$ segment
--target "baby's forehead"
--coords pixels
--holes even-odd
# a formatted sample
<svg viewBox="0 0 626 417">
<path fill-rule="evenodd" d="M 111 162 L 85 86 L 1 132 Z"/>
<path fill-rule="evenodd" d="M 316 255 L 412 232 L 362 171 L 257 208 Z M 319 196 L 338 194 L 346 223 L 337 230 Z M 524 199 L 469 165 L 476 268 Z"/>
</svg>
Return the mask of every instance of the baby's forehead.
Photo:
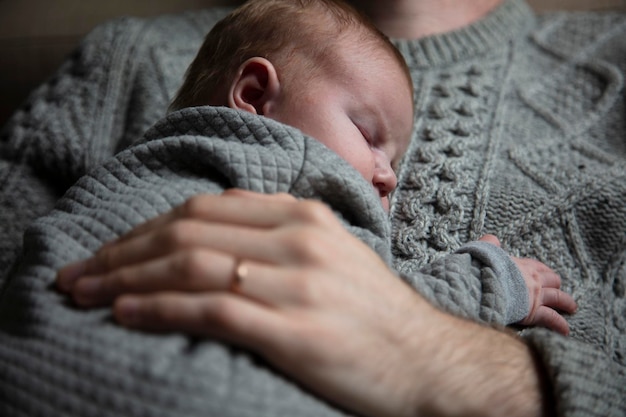
<svg viewBox="0 0 626 417">
<path fill-rule="evenodd" d="M 373 32 L 367 28 L 360 28 L 359 30 L 355 30 L 351 33 L 346 35 L 346 47 L 343 53 L 347 53 L 366 58 L 373 62 L 377 65 L 389 71 L 400 71 L 407 82 L 407 86 L 412 94 L 413 90 L 413 83 L 409 68 L 404 58 L 399 50 L 386 38 L 382 34 Z"/>
</svg>

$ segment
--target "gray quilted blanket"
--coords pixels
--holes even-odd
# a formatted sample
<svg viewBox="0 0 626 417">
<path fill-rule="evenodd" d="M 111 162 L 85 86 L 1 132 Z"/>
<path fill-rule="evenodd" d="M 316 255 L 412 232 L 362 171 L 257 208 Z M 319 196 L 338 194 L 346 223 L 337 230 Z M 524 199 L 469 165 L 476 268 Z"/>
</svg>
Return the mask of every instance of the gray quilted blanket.
<svg viewBox="0 0 626 417">
<path fill-rule="evenodd" d="M 286 192 L 298 197 L 320 199 L 333 208 L 346 227 L 390 263 L 389 222 L 376 193 L 360 174 L 325 146 L 295 129 L 260 116 L 226 108 L 198 107 L 172 113 L 151 127 L 141 140 L 80 179 L 49 214 L 37 220 L 25 233 L 24 251 L 0 298 L 0 362 L 12 364 L 0 376 L 0 380 L 13 388 L 0 391 L 0 409 L 7 416 L 12 405 L 21 408 L 33 400 L 26 392 L 35 392 L 40 403 L 56 404 L 57 409 L 78 409 L 82 415 L 143 415 L 161 410 L 166 415 L 250 415 L 263 401 L 264 415 L 337 415 L 321 402 L 309 397 L 303 403 L 299 388 L 250 355 L 209 340 L 200 341 L 184 335 L 156 336 L 127 331 L 111 322 L 109 310 L 84 311 L 75 307 L 53 288 L 56 271 L 65 264 L 88 256 L 108 241 L 199 193 L 216 193 L 234 187 L 266 193 Z M 479 318 L 486 311 L 504 314 L 503 297 L 497 297 L 499 303 L 480 306 L 481 284 L 498 290 L 500 281 L 488 267 L 479 268 L 468 255 L 452 255 L 432 264 L 428 273 L 411 275 L 409 282 L 424 291 L 431 300 L 461 314 Z M 463 289 L 460 299 L 437 289 L 435 281 Z"/>
<path fill-rule="evenodd" d="M 373 188 L 352 168 L 318 142 L 289 127 L 265 118 L 225 108 L 206 107 L 173 113 L 151 128 L 142 140 L 84 177 L 70 189 L 51 214 L 38 220 L 26 233 L 25 256 L 2 295 L 0 306 L 0 362 L 10 365 L 0 373 L 0 380 L 13 388 L 0 390 L 0 409 L 3 416 L 13 415 L 12 406 L 28 410 L 28 404 L 49 403 L 70 415 L 119 416 L 123 415 L 228 416 L 263 415 L 339 415 L 322 403 L 301 393 L 297 386 L 277 375 L 257 359 L 224 345 L 176 334 L 164 337 L 130 332 L 112 323 L 107 309 L 85 312 L 74 307 L 52 288 L 56 270 L 64 264 L 87 256 L 107 241 L 127 231 L 133 226 L 172 208 L 192 195 L 200 193 L 218 193 L 231 186 L 267 193 L 288 192 L 300 197 L 323 199 L 333 206 L 349 228 L 389 260 L 389 223 Z M 37 399 L 30 397 L 27 392 L 36 392 Z"/>
</svg>

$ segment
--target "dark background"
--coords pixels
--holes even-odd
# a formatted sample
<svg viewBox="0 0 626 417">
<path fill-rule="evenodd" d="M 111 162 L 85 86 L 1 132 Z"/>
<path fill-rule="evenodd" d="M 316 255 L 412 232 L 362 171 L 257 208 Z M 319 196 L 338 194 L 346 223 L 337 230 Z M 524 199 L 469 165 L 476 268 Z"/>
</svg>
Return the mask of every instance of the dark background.
<svg viewBox="0 0 626 417">
<path fill-rule="evenodd" d="M 84 35 L 102 21 L 121 15 L 150 16 L 159 14 L 213 6 L 230 6 L 240 4 L 242 0 L 109 0 L 103 1 L 81 0 L 0 0 L 0 128 L 31 90 L 42 82 L 57 68 L 64 58 Z M 613 9 L 626 10 L 626 0 L 529 0 L 530 4 L 539 11 L 546 11 L 564 9 Z"/>
</svg>

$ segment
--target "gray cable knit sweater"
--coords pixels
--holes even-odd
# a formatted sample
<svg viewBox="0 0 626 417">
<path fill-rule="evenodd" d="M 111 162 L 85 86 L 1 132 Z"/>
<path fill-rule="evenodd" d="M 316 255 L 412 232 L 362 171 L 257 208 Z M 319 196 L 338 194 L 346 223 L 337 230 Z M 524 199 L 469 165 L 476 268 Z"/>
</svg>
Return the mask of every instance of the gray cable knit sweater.
<svg viewBox="0 0 626 417">
<path fill-rule="evenodd" d="M 522 0 L 509 0 L 479 23 L 455 32 L 418 41 L 397 41 L 413 72 L 419 116 L 412 145 L 402 169 L 392 208 L 392 246 L 396 268 L 427 296 L 459 314 L 488 322 L 504 323 L 494 285 L 484 284 L 478 294 L 468 297 L 467 288 L 442 281 L 419 283 L 426 272 L 446 267 L 444 254 L 488 231 L 498 235 L 508 250 L 520 256 L 535 257 L 556 269 L 579 304 L 579 311 L 569 319 L 573 334 L 568 339 L 542 329 L 525 330 L 522 335 L 534 347 L 547 373 L 559 416 L 626 416 L 626 160 L 624 75 L 626 71 L 626 20 L 622 14 L 557 14 L 536 18 Z M 0 308 L 11 313 L 0 315 L 0 375 L 0 410 L 3 415 L 268 415 L 316 416 L 341 414 L 261 366 L 246 354 L 219 346 L 194 343 L 178 336 L 158 337 L 128 333 L 104 322 L 106 311 L 86 312 L 77 318 L 61 307 L 63 299 L 48 291 L 45 301 L 58 306 L 57 326 L 44 326 L 52 312 L 40 308 L 42 300 L 28 297 L 42 283 L 22 282 L 13 293 L 5 287 Z M 6 269 L 20 248 L 21 233 L 34 218 L 49 211 L 61 194 L 78 178 L 133 141 L 162 116 L 204 34 L 225 11 L 215 10 L 146 20 L 124 19 L 104 25 L 93 32 L 53 78 L 36 92 L 0 133 L 0 268 Z M 146 339 L 162 347 L 156 351 L 145 350 Z M 209 371 L 216 379 L 204 378 Z"/>
</svg>

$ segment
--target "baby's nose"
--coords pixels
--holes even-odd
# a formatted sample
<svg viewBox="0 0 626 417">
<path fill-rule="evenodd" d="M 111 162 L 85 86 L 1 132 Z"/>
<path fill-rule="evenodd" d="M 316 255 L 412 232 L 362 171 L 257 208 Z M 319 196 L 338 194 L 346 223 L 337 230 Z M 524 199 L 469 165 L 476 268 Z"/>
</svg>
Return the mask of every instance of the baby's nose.
<svg viewBox="0 0 626 417">
<path fill-rule="evenodd" d="M 372 181 L 375 188 L 378 190 L 381 197 L 386 197 L 396 188 L 397 184 L 397 177 L 395 173 L 389 164 L 385 164 L 385 166 L 378 167 L 376 170 Z"/>
</svg>

